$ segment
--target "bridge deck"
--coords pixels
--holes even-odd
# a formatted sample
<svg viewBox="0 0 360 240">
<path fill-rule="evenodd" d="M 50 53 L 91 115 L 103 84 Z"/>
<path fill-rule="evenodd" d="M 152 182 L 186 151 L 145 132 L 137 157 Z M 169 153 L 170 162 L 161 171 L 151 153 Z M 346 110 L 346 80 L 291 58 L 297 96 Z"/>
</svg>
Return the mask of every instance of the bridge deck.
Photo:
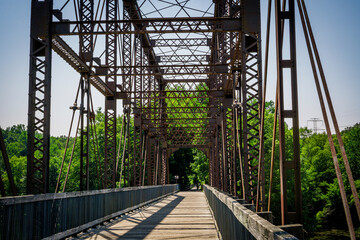
<svg viewBox="0 0 360 240">
<path fill-rule="evenodd" d="M 142 209 L 136 212 L 128 214 L 109 223 L 104 226 L 89 230 L 86 234 L 79 236 L 82 239 L 86 238 L 91 239 L 114 239 L 118 238 L 123 239 L 219 239 L 215 226 L 214 220 L 210 212 L 205 196 L 203 192 L 189 191 L 191 192 L 179 192 L 164 199 L 151 206 Z"/>
</svg>

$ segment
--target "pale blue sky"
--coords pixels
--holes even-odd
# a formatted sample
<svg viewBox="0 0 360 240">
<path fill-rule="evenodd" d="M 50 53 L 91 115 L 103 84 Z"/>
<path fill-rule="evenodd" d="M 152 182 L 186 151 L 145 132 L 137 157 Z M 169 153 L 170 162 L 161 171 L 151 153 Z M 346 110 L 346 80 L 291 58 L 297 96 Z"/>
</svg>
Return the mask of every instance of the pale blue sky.
<svg viewBox="0 0 360 240">
<path fill-rule="evenodd" d="M 360 1 L 356 0 L 306 0 L 309 13 L 325 71 L 338 120 L 340 126 L 350 126 L 360 121 L 360 81 L 359 77 L 360 35 Z M 27 124 L 29 51 L 30 0 L 20 0 L 14 1 L 0 0 L 0 82 L 0 126 L 4 128 L 16 124 Z M 67 133 L 71 115 L 69 106 L 73 104 L 75 92 L 79 77 L 75 72 L 54 53 L 53 58 L 52 105 L 51 135 L 63 135 Z M 300 24 L 297 18 L 297 43 L 300 120 L 300 126 L 306 126 L 309 119 L 315 117 L 322 118 L 317 97 Z M 271 49 L 269 86 L 268 99 L 274 99 L 275 75 L 275 65 L 274 44 Z M 261 0 L 263 29 L 265 29 L 266 20 L 267 0 Z M 104 103 L 103 97 L 98 94 L 94 93 L 94 99 L 96 107 L 103 107 Z M 54 0 L 60 4 L 66 0 Z M 274 40 L 274 31 L 270 37 Z M 261 35 L 265 36 L 265 30 Z"/>
</svg>

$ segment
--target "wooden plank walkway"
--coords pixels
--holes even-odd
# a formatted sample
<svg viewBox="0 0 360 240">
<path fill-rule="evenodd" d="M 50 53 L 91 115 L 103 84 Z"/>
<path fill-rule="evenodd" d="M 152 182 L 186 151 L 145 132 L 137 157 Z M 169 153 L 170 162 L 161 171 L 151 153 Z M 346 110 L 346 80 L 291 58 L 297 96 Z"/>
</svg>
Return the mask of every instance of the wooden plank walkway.
<svg viewBox="0 0 360 240">
<path fill-rule="evenodd" d="M 164 199 L 152 205 L 139 210 L 139 211 L 122 216 L 103 226 L 92 229 L 85 233 L 77 236 L 81 239 L 170 239 L 219 239 L 214 220 L 210 212 L 204 193 L 195 191 L 179 192 Z"/>
</svg>

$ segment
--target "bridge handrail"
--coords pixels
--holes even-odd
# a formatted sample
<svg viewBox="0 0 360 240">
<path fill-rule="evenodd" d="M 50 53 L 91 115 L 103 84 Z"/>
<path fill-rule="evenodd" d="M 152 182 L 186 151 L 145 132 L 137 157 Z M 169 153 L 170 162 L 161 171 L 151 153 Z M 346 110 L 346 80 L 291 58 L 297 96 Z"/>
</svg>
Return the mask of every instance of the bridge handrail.
<svg viewBox="0 0 360 240">
<path fill-rule="evenodd" d="M 0 197 L 0 206 L 19 204 L 43 201 L 60 199 L 80 197 L 87 196 L 103 194 L 121 192 L 131 191 L 136 190 L 152 188 L 162 188 L 164 185 L 158 185 L 156 186 L 149 186 L 129 187 L 123 188 L 103 189 L 99 190 L 79 191 L 73 192 L 55 193 L 51 193 L 31 195 L 15 196 L 4 197 Z M 171 184 L 171 186 L 176 186 L 176 184 Z"/>
<path fill-rule="evenodd" d="M 239 203 L 236 199 L 208 185 L 204 185 L 203 187 L 206 197 L 211 208 L 219 230 L 224 240 L 229 239 L 259 239 L 263 240 L 267 239 L 286 240 L 292 240 L 299 239 L 290 234 L 261 217 L 258 214 Z"/>
<path fill-rule="evenodd" d="M 40 239 L 45 238 L 58 239 L 66 237 L 82 231 L 115 217 L 143 206 L 174 192 L 180 189 L 176 183 L 169 185 L 137 187 L 133 187 L 118 189 L 108 189 L 77 192 L 61 193 L 54 193 L 0 198 L 0 239 Z"/>
</svg>

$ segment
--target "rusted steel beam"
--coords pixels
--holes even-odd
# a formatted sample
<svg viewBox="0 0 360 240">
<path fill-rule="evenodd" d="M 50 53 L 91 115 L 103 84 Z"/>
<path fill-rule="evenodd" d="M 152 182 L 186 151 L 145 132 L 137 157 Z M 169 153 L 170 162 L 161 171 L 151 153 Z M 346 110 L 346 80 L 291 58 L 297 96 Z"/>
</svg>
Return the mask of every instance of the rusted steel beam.
<svg viewBox="0 0 360 240">
<path fill-rule="evenodd" d="M 106 97 L 105 100 L 105 147 L 104 170 L 104 181 L 105 187 L 110 188 L 116 188 L 116 148 L 117 144 L 116 137 L 117 127 L 116 129 L 117 105 L 117 101 L 115 97 Z M 117 65 L 118 47 L 117 43 L 118 37 L 116 34 L 109 34 L 105 36 L 105 44 L 106 50 L 105 59 L 105 63 L 107 67 L 107 71 L 110 73 L 116 73 L 118 70 Z M 118 0 L 107 0 L 106 3 L 106 20 L 117 20 L 118 14 Z M 117 80 L 117 76 L 106 76 L 105 80 L 106 84 L 112 91 L 112 92 L 116 92 Z M 114 23 L 107 23 L 106 26 L 106 31 L 109 32 L 113 31 L 116 27 Z"/>
<path fill-rule="evenodd" d="M 81 80 L 80 84 L 81 88 L 80 117 L 80 191 L 90 189 L 90 171 L 89 167 L 90 135 L 90 120 L 91 116 L 90 103 L 90 75 L 87 73 L 81 73 Z M 91 34 L 94 30 L 93 26 L 90 22 L 94 20 L 94 2 L 91 0 L 80 0 L 79 11 L 80 23 L 78 27 L 81 34 L 79 36 L 79 55 L 82 60 L 83 61 L 88 63 L 90 68 L 92 67 L 94 46 L 94 42 L 93 35 Z"/>
<path fill-rule="evenodd" d="M 54 36 L 52 39 L 52 49 L 72 67 L 76 71 L 80 73 L 85 73 L 89 75 L 90 75 L 90 81 L 91 85 L 95 87 L 99 92 L 106 96 L 114 96 L 114 91 L 110 89 L 110 88 L 100 77 L 93 75 L 96 73 L 95 72 L 91 70 L 90 66 L 84 61 L 81 59 L 79 55 L 75 53 L 75 52 L 63 39 L 58 36 Z"/>
<path fill-rule="evenodd" d="M 51 36 L 52 20 L 53 0 L 47 0 L 43 1 L 35 0 L 31 0 L 31 18 L 30 41 L 30 57 L 29 80 L 29 85 L 28 124 L 28 141 L 27 145 L 28 149 L 27 158 L 27 194 L 46 193 L 49 191 L 49 177 L 50 139 L 50 126 L 51 84 L 51 51 L 52 47 Z"/>
<path fill-rule="evenodd" d="M 78 21 L 54 22 L 53 35 L 80 35 L 85 34 L 78 31 L 80 24 L 90 24 L 97 30 L 92 32 L 93 35 L 120 34 L 136 34 L 175 33 L 173 32 L 182 33 L 195 33 L 218 32 L 237 32 L 241 31 L 241 26 L 238 18 L 225 18 L 203 17 L 193 17 L 189 18 L 157 18 L 153 19 L 149 18 L 132 18 L 114 21 L 107 21 L 103 20 L 97 21 Z M 116 26 L 115 30 L 108 32 L 106 30 L 106 24 L 112 23 Z M 122 24 L 136 26 L 136 29 L 124 28 Z M 127 6 L 131 6 L 134 4 L 130 4 Z M 134 10 L 134 14 L 136 14 L 136 10 Z"/>
<path fill-rule="evenodd" d="M 13 196 L 16 196 L 17 194 L 17 193 L 11 168 L 9 160 L 7 153 L 5 144 L 4 139 L 2 134 L 2 130 L 0 127 L 0 147 L 2 154 L 5 167 L 6 172 L 9 180 L 10 186 L 11 191 Z M 1 189 L 1 185 L 0 187 Z M 1 183 L 2 185 L 2 182 Z"/>
<path fill-rule="evenodd" d="M 209 61 L 210 55 L 202 55 L 195 54 L 191 55 L 158 55 L 157 57 L 159 58 L 159 62 L 169 63 L 173 64 L 174 63 L 181 63 L 198 62 L 202 64 Z"/>
<path fill-rule="evenodd" d="M 0 178 L 0 190 L 1 196 L 5 197 L 6 195 L 5 187 L 1 176 Z"/>
<path fill-rule="evenodd" d="M 281 199 L 281 220 L 283 225 L 291 222 L 300 223 L 302 222 L 302 214 L 301 210 L 302 206 L 301 195 L 300 164 L 299 126 L 298 113 L 297 77 L 296 58 L 295 31 L 295 21 L 294 0 L 289 0 L 289 7 L 288 14 L 281 10 L 281 0 L 275 0 L 276 42 L 278 87 L 279 87 L 278 95 L 279 113 L 279 137 L 280 159 L 280 177 Z M 289 161 L 288 157 L 285 154 L 285 118 L 289 118 L 292 120 L 293 136 L 293 146 L 291 147 L 293 151 L 293 159 Z M 295 203 L 293 208 L 296 212 L 289 212 L 288 203 L 288 182 L 287 180 L 289 176 L 287 173 L 288 170 L 294 170 L 294 187 Z M 284 81 L 283 70 L 287 68 L 291 70 L 290 79 L 291 85 L 290 89 L 284 89 Z M 284 97 L 285 91 L 290 91 L 292 96 L 291 103 L 291 110 L 285 110 Z M 288 45 L 284 43 L 282 35 L 285 30 L 284 26 L 287 26 L 290 36 Z M 288 46 L 290 53 L 290 60 L 284 60 L 283 56 L 284 50 L 285 52 L 284 46 Z M 286 114 L 286 112 L 291 112 L 291 114 Z M 289 24 L 282 24 L 286 22 Z"/>
<path fill-rule="evenodd" d="M 209 38 L 184 38 L 172 39 L 168 39 L 164 38 L 166 39 L 159 39 L 151 40 L 151 43 L 153 47 L 182 47 L 187 46 L 185 47 L 192 46 L 210 46 L 211 44 L 211 39 Z"/>
<path fill-rule="evenodd" d="M 235 69 L 240 73 L 234 81 L 241 86 L 240 92 L 236 93 L 237 102 L 241 103 L 242 112 L 241 123 L 242 137 L 243 149 L 241 149 L 244 164 L 243 171 L 245 200 L 251 203 L 255 203 L 259 199 L 259 204 L 262 204 L 263 197 L 257 198 L 257 188 L 258 174 L 261 173 L 261 163 L 262 159 L 259 159 L 260 125 L 260 108 L 262 100 L 261 44 L 260 11 L 260 1 L 242 0 L 242 6 L 241 10 L 242 20 L 242 28 L 240 46 L 239 46 L 241 58 L 241 69 Z M 262 193 L 264 197 L 264 190 L 265 185 L 261 184 Z M 248 14 L 250 12 L 253 14 Z"/>
<path fill-rule="evenodd" d="M 306 7 L 304 1 L 297 1 L 297 2 L 304 33 L 309 55 L 310 61 L 312 68 L 317 91 L 324 120 L 334 165 L 343 205 L 351 239 L 356 239 L 355 233 L 345 189 L 336 150 L 331 132 L 329 120 L 327 114 L 321 85 L 320 84 L 317 68 L 318 67 L 324 90 L 326 99 L 334 125 L 344 162 L 350 185 L 355 202 L 355 205 L 360 219 L 360 215 L 359 211 L 360 205 L 358 196 L 348 161 L 337 122 L 336 117 L 328 89 L 324 72 L 322 67 L 320 58 L 307 14 Z M 313 55 L 312 47 L 315 50 Z M 315 54 L 316 63 L 314 59 L 314 54 Z"/>
</svg>

